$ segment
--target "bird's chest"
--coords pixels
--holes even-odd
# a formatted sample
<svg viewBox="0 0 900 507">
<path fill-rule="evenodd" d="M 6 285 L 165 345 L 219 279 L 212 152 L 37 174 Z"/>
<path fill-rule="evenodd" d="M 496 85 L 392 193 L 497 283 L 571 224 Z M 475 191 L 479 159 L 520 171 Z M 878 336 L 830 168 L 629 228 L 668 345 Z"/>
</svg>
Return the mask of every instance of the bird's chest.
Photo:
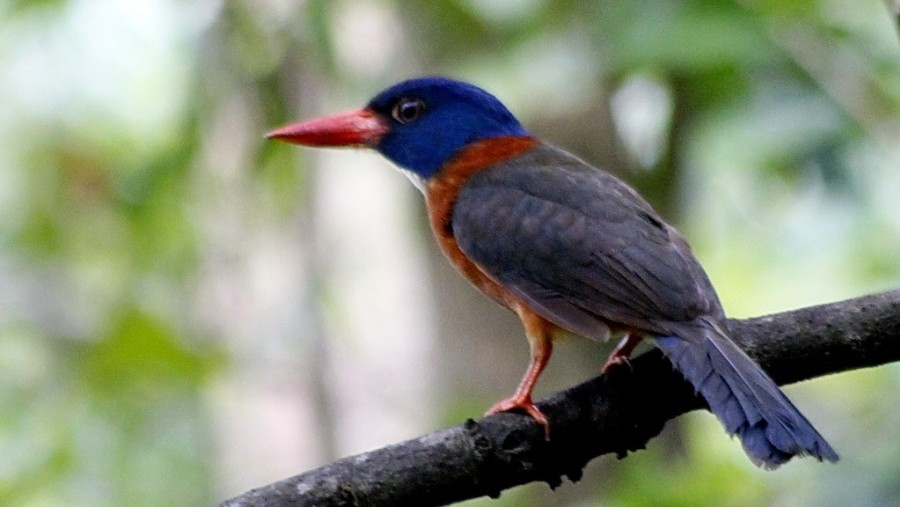
<svg viewBox="0 0 900 507">
<path fill-rule="evenodd" d="M 424 190 L 428 208 L 430 226 L 442 251 L 458 271 L 479 289 L 498 303 L 515 310 L 519 303 L 515 297 L 505 288 L 494 280 L 480 267 L 461 250 L 455 237 L 452 222 L 454 205 L 459 192 L 473 174 L 531 149 L 539 143 L 535 138 L 496 138 L 476 142 L 465 149 L 444 166 L 438 173 L 426 182 Z"/>
</svg>

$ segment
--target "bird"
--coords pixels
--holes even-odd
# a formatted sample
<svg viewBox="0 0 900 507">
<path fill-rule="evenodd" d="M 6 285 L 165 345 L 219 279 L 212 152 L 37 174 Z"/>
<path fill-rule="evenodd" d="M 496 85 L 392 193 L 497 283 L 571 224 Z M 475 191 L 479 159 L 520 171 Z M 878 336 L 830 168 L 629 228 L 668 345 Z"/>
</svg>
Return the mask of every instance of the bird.
<svg viewBox="0 0 900 507">
<path fill-rule="evenodd" d="M 514 394 L 489 408 L 487 415 L 521 409 L 543 427 L 550 439 L 550 422 L 533 402 L 532 391 L 551 356 L 555 339 L 566 333 L 606 342 L 614 333 L 624 336 L 602 368 L 603 373 L 623 363 L 643 338 L 650 338 L 717 416 L 729 435 L 737 435 L 752 463 L 765 469 L 775 469 L 795 456 L 808 456 L 835 463 L 839 456 L 765 372 L 728 337 L 724 310 L 708 277 L 685 240 L 639 194 L 620 179 L 532 135 L 496 97 L 478 86 L 442 76 L 407 79 L 378 93 L 365 107 L 292 124 L 268 132 L 266 138 L 313 147 L 350 147 L 374 149 L 396 165 L 425 196 L 428 223 L 441 250 L 460 273 L 488 297 L 519 315 L 530 347 L 530 363 Z"/>
</svg>

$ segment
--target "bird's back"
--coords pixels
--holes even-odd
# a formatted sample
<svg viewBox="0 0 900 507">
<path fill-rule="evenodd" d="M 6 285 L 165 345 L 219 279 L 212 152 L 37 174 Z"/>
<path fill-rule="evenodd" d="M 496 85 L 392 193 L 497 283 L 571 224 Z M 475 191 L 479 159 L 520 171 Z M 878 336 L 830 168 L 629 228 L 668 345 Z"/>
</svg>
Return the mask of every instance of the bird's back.
<svg viewBox="0 0 900 507">
<path fill-rule="evenodd" d="M 584 334 L 577 323 L 597 319 L 658 335 L 670 332 L 669 322 L 691 321 L 699 316 L 724 317 L 710 282 L 681 236 L 661 219 L 645 200 L 620 180 L 555 147 L 540 143 L 533 149 L 473 174 L 459 192 L 452 214 L 453 233 L 461 249 L 493 277 L 527 301 L 546 319 L 577 333 Z"/>
</svg>

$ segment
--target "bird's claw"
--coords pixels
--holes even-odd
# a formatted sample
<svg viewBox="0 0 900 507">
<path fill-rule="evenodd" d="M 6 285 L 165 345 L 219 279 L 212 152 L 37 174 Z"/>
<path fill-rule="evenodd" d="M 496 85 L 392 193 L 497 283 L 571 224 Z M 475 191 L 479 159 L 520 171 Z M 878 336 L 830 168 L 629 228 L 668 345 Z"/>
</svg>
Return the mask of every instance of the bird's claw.
<svg viewBox="0 0 900 507">
<path fill-rule="evenodd" d="M 606 361 L 600 371 L 604 374 L 608 374 L 610 369 L 614 366 L 620 365 L 624 365 L 628 367 L 633 372 L 633 367 L 630 360 L 627 356 L 623 355 L 613 354 Z"/>
<path fill-rule="evenodd" d="M 533 419 L 538 424 L 544 428 L 545 436 L 546 441 L 550 439 L 550 425 L 547 418 L 536 406 L 530 397 L 521 397 L 513 396 L 513 397 L 502 400 L 491 407 L 485 414 L 487 416 L 518 409 L 523 411 Z"/>
<path fill-rule="evenodd" d="M 622 364 L 627 365 L 632 372 L 634 370 L 630 362 L 629 357 L 635 348 L 641 341 L 641 335 L 629 332 L 624 337 L 611 353 L 601 370 L 603 374 L 607 374 L 611 367 Z"/>
</svg>

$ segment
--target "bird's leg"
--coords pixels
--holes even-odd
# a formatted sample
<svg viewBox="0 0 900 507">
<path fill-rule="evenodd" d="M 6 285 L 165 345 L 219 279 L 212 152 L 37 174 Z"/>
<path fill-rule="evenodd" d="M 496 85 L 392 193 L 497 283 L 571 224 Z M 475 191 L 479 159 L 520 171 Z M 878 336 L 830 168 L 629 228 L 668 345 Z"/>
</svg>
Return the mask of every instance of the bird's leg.
<svg viewBox="0 0 900 507">
<path fill-rule="evenodd" d="M 546 417 L 534 404 L 532 398 L 532 392 L 541 373 L 552 355 L 552 341 L 553 325 L 526 309 L 519 313 L 525 327 L 526 333 L 530 343 L 531 359 L 527 370 L 513 396 L 498 402 L 487 411 L 486 415 L 518 409 L 523 410 L 539 424 L 544 427 L 546 437 L 549 441 L 549 422 Z"/>
<path fill-rule="evenodd" d="M 628 332 L 625 336 L 614 349 L 601 369 L 602 373 L 607 373 L 612 366 L 621 364 L 630 365 L 628 358 L 636 346 L 640 343 L 642 336 L 632 332 Z"/>
</svg>

